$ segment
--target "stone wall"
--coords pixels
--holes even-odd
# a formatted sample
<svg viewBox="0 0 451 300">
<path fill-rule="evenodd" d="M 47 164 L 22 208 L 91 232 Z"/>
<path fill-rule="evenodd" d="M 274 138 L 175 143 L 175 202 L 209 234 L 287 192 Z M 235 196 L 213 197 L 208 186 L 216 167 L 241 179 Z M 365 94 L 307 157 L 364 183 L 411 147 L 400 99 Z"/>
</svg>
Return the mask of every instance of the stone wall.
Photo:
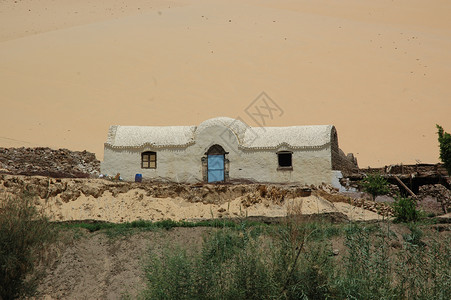
<svg viewBox="0 0 451 300">
<path fill-rule="evenodd" d="M 72 178 L 97 176 L 100 171 L 100 162 L 96 158 L 95 154 L 85 151 L 71 151 L 67 149 L 53 149 L 40 147 L 36 148 L 23 148 L 0 148 L 0 172 L 9 174 L 20 175 L 35 175 L 48 176 L 58 178 Z"/>
<path fill-rule="evenodd" d="M 338 137 L 337 132 L 335 128 L 333 128 L 331 135 L 332 136 L 331 141 L 332 166 L 332 170 L 341 171 L 344 176 L 347 176 L 358 171 L 358 165 L 357 160 L 352 153 L 346 154 L 339 148 L 338 143 Z"/>
<path fill-rule="evenodd" d="M 436 203 L 440 206 L 444 213 L 448 213 L 451 212 L 451 191 L 442 185 L 440 184 L 436 184 L 432 185 L 426 185 L 420 186 L 418 196 L 419 200 L 420 198 L 423 202 L 429 199 L 433 200 L 432 203 Z"/>
</svg>

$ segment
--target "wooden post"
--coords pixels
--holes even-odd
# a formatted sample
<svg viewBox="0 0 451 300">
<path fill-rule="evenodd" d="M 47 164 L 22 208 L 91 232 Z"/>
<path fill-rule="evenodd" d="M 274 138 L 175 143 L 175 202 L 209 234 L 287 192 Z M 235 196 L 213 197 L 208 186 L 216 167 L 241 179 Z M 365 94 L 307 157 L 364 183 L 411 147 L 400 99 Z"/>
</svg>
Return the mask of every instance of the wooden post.
<svg viewBox="0 0 451 300">
<path fill-rule="evenodd" d="M 398 176 L 394 175 L 393 175 L 394 177 L 398 182 L 413 198 L 416 198 L 416 195 L 412 192 L 413 191 L 409 189 Z"/>
</svg>

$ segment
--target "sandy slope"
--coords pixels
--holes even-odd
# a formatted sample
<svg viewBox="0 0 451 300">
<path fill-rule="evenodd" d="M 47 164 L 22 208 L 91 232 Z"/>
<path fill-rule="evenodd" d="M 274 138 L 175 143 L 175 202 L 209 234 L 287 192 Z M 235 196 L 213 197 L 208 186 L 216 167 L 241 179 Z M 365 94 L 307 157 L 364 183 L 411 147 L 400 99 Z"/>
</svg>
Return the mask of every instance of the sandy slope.
<svg viewBox="0 0 451 300">
<path fill-rule="evenodd" d="M 361 166 L 420 161 L 437 162 L 438 153 L 434 124 L 439 123 L 451 132 L 451 35 L 450 2 L 443 0 L 387 1 L 352 0 L 336 1 L 253 0 L 233 1 L 218 0 L 146 1 L 142 0 L 120 1 L 91 0 L 33 1 L 0 1 L 0 142 L 2 146 L 41 145 L 93 150 L 101 159 L 108 126 L 112 124 L 137 125 L 182 125 L 197 124 L 207 118 L 222 115 L 240 117 L 251 125 L 257 125 L 244 111 L 260 92 L 266 91 L 283 110 L 283 114 L 266 120 L 266 125 L 276 126 L 306 124 L 336 124 L 341 146 L 347 152 L 356 152 Z"/>
<path fill-rule="evenodd" d="M 115 196 L 108 192 L 97 198 L 82 195 L 75 200 L 67 202 L 62 201 L 58 197 L 45 200 L 40 198 L 38 207 L 52 220 L 60 221 L 77 220 L 99 220 L 111 222 L 129 222 L 142 219 L 156 221 L 168 219 L 177 221 L 182 220 L 194 220 L 220 218 L 233 218 L 250 216 L 284 217 L 292 213 L 301 213 L 305 215 L 336 212 L 343 213 L 351 220 L 382 220 L 383 217 L 373 212 L 345 203 L 332 203 L 318 196 L 312 196 L 287 200 L 281 205 L 273 204 L 268 202 L 255 204 L 249 207 L 243 206 L 241 197 L 232 200 L 223 204 L 214 204 L 192 203 L 180 198 L 158 198 L 146 196 L 143 191 L 135 189 Z"/>
<path fill-rule="evenodd" d="M 345 203 L 338 203 L 349 199 L 342 196 L 321 191 L 316 191 L 309 195 L 304 196 L 295 189 L 273 186 L 264 188 L 267 192 L 262 196 L 261 187 L 254 185 L 233 185 L 225 186 L 209 185 L 199 186 L 193 185 L 159 184 L 141 184 L 116 182 L 99 179 L 54 179 L 38 176 L 22 176 L 0 175 L 0 204 L 10 197 L 19 197 L 25 190 L 34 196 L 33 201 L 39 211 L 53 221 L 95 220 L 118 223 L 139 220 L 160 221 L 170 219 L 176 221 L 182 220 L 191 221 L 222 218 L 267 217 L 284 217 L 294 215 L 308 215 L 330 213 L 341 213 L 347 216 L 349 220 L 374 220 L 383 219 L 381 215 L 368 210 Z"/>
</svg>

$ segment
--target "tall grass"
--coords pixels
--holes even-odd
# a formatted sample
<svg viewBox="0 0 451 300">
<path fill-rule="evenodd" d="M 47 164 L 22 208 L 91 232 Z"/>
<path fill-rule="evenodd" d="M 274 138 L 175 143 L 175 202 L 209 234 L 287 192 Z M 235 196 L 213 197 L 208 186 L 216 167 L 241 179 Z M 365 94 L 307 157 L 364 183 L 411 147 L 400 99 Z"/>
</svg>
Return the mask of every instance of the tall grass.
<svg viewBox="0 0 451 300">
<path fill-rule="evenodd" d="M 451 292 L 451 241 L 450 237 L 443 239 L 437 236 L 432 236 L 423 242 L 418 237 L 417 228 L 413 228 L 412 234 L 417 237 L 406 236 L 403 251 L 398 252 L 394 276 L 398 282 L 395 288 L 396 293 L 399 298 L 406 299 L 449 299 Z"/>
<path fill-rule="evenodd" d="M 374 235 L 369 228 L 355 224 L 351 224 L 345 231 L 345 244 L 348 251 L 344 259 L 342 266 L 337 267 L 337 274 L 335 278 L 337 293 L 340 297 L 350 299 L 389 299 L 391 291 L 391 281 L 390 246 L 388 242 L 389 234 L 377 229 Z"/>
<path fill-rule="evenodd" d="M 451 293 L 451 246 L 449 236 L 446 241 L 434 235 L 424 236 L 418 228 L 412 226 L 410 234 L 404 235 L 403 244 L 399 247 L 393 247 L 393 242 L 398 239 L 389 226 L 350 224 L 346 226 L 314 223 L 299 224 L 289 223 L 284 225 L 269 227 L 246 227 L 218 229 L 205 239 L 201 250 L 191 255 L 183 248 L 167 248 L 161 253 L 151 252 L 145 269 L 147 288 L 140 296 L 145 299 L 447 299 Z M 344 240 L 344 253 L 337 257 L 332 254 L 330 238 L 339 236 Z"/>
<path fill-rule="evenodd" d="M 32 195 L 26 193 L 19 197 L 9 197 L 0 199 L 0 299 L 14 299 L 20 296 L 25 296 L 32 295 L 35 290 L 37 281 L 39 278 L 39 273 L 33 272 L 36 263 L 46 246 L 56 238 L 56 232 L 47 220 L 37 212 L 32 202 L 33 198 Z"/>
<path fill-rule="evenodd" d="M 269 232 L 257 227 L 244 227 L 237 229 L 225 228 L 217 231 L 205 239 L 201 252 L 190 256 L 182 249 L 166 249 L 162 254 L 150 253 L 148 263 L 145 270 L 148 286 L 142 297 L 148 299 L 270 299 L 275 297 L 284 299 L 315 298 L 322 297 L 328 293 L 327 278 L 330 271 L 328 267 L 330 249 L 321 242 L 312 243 L 308 251 L 304 248 L 307 238 L 306 230 L 293 227 L 279 227 L 278 231 Z"/>
</svg>

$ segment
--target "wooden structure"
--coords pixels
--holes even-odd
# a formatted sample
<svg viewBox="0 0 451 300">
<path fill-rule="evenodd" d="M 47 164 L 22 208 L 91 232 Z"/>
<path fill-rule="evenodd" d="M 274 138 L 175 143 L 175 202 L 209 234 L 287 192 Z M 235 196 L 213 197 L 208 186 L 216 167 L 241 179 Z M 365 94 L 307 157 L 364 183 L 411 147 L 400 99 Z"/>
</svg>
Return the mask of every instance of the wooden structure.
<svg viewBox="0 0 451 300">
<path fill-rule="evenodd" d="M 423 185 L 434 184 L 441 184 L 447 188 L 450 189 L 451 180 L 442 164 L 427 164 L 405 165 L 391 165 L 380 168 L 376 168 L 360 169 L 358 173 L 354 173 L 347 177 L 352 181 L 358 181 L 363 179 L 366 175 L 375 174 L 379 174 L 385 178 L 389 183 L 397 185 L 400 189 L 403 195 L 415 197 L 419 191 L 419 187 Z"/>
</svg>

